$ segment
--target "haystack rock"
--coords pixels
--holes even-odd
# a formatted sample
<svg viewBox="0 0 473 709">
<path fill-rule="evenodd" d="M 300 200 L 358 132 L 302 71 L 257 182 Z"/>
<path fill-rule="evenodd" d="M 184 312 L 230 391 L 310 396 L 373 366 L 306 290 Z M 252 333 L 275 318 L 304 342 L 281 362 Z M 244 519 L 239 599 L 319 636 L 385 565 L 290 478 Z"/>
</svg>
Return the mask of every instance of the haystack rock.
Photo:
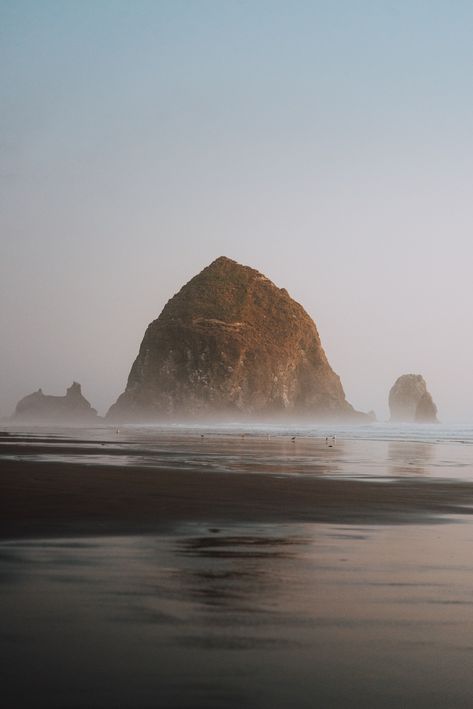
<svg viewBox="0 0 473 709">
<path fill-rule="evenodd" d="M 428 392 L 426 383 L 424 379 L 421 375 L 411 374 L 405 374 L 398 378 L 391 389 L 389 395 L 389 404 L 392 422 L 402 422 L 437 423 L 437 408 L 430 393 Z"/>
<path fill-rule="evenodd" d="M 44 395 L 41 389 L 21 399 L 16 408 L 13 418 L 18 420 L 54 423 L 58 424 L 65 423 L 93 423 L 98 419 L 97 412 L 83 396 L 81 391 L 81 387 L 79 383 L 74 382 L 66 391 L 66 396 L 60 396 Z"/>
<path fill-rule="evenodd" d="M 167 303 L 159 317 L 148 326 L 137 357 L 131 369 L 125 391 L 111 408 L 107 416 L 113 420 L 138 421 L 220 416 L 266 418 L 276 415 L 318 418 L 369 419 L 356 411 L 346 400 L 340 380 L 328 364 L 315 324 L 303 308 L 290 297 L 285 289 L 280 289 L 258 271 L 241 265 L 225 257 L 220 257 L 192 279 Z"/>
</svg>

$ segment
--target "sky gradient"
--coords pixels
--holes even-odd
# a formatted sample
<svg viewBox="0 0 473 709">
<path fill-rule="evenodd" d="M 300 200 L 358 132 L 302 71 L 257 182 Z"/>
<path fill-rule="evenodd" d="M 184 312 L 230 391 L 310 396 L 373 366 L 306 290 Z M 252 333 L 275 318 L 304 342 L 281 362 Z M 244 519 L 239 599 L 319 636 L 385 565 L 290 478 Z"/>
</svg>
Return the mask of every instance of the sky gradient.
<svg viewBox="0 0 473 709">
<path fill-rule="evenodd" d="M 374 409 L 380 419 L 386 418 L 388 389 L 401 373 L 423 373 L 443 421 L 473 421 L 472 242 L 473 144 L 473 3 L 460 1 L 242 2 L 224 0 L 192 2 L 0 0 L 0 333 L 0 415 L 10 415 L 18 399 L 41 386 L 46 393 L 61 394 L 73 379 L 82 382 L 84 394 L 102 414 L 123 389 L 146 326 L 181 286 L 220 254 L 257 268 L 297 299 L 315 320 L 331 365 L 340 374 L 349 401 L 360 410 Z"/>
</svg>

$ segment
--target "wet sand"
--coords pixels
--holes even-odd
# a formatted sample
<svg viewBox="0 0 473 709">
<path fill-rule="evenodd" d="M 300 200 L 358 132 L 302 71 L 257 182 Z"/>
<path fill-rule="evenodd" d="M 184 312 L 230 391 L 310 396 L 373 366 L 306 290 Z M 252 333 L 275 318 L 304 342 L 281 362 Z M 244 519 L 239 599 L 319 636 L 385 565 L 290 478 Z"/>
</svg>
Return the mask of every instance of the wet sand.
<svg viewBox="0 0 473 709">
<path fill-rule="evenodd" d="M 0 679 L 3 703 L 11 709 L 241 709 L 354 709 L 468 709 L 472 697 L 473 518 L 473 475 L 470 445 L 383 440 L 338 440 L 331 448 L 322 440 L 206 435 L 172 435 L 168 432 L 138 431 L 119 433 L 98 430 L 85 432 L 17 432 L 0 436 Z"/>
<path fill-rule="evenodd" d="M 217 526 L 225 522 L 329 522 L 377 524 L 431 521 L 447 515 L 469 514 L 473 508 L 473 483 L 465 479 L 429 476 L 429 467 L 434 469 L 430 444 L 420 446 L 414 443 L 382 444 L 370 441 L 338 441 L 336 449 L 328 449 L 324 442 L 279 440 L 224 438 L 203 441 L 186 437 L 163 438 L 159 443 L 139 440 L 118 441 L 109 432 L 94 439 L 4 434 L 0 439 L 0 538 L 151 533 L 169 530 L 182 523 L 197 522 Z"/>
<path fill-rule="evenodd" d="M 471 673 L 473 571 L 471 567 L 472 529 L 461 517 L 458 524 L 370 525 L 225 523 L 217 530 L 198 524 L 181 525 L 171 534 L 0 542 L 0 642 L 2 698 L 7 709 L 238 709 L 311 709 L 316 706 L 325 709 L 461 709 L 471 707 L 473 680 Z"/>
</svg>

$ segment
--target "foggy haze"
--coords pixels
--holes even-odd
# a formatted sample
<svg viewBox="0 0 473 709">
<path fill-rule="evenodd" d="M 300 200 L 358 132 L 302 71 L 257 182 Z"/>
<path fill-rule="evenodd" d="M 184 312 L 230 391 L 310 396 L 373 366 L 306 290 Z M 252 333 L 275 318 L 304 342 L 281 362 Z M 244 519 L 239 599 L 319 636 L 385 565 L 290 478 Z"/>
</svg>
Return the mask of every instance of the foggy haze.
<svg viewBox="0 0 473 709">
<path fill-rule="evenodd" d="M 103 414 L 122 391 L 146 328 L 183 284 L 221 254 L 258 269 L 302 304 L 316 323 L 331 366 L 340 375 L 348 399 L 359 411 L 374 409 L 379 419 L 387 419 L 388 391 L 399 375 L 410 372 L 423 374 L 443 421 L 473 420 L 473 337 L 471 333 L 473 134 L 472 49 L 473 7 L 470 3 L 236 2 L 8 2 L 0 0 L 0 81 L 3 109 L 0 118 L 0 333 L 0 416 L 11 415 L 19 398 L 41 387 L 45 393 L 62 395 L 73 380 L 81 382 L 84 396 Z"/>
</svg>

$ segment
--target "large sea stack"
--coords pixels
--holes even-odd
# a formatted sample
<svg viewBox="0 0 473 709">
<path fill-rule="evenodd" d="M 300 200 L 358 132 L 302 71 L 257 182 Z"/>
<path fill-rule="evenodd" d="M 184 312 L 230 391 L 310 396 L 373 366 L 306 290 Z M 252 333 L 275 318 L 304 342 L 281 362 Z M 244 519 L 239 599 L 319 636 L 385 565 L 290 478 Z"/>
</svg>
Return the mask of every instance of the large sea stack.
<svg viewBox="0 0 473 709">
<path fill-rule="evenodd" d="M 398 378 L 391 389 L 389 395 L 389 404 L 391 416 L 391 422 L 402 422 L 433 423 L 437 423 L 437 408 L 429 392 L 424 378 L 418 374 L 405 374 Z"/>
<path fill-rule="evenodd" d="M 82 394 L 80 383 L 74 382 L 66 391 L 66 396 L 45 395 L 41 389 L 21 399 L 17 405 L 13 420 L 43 423 L 65 424 L 70 423 L 74 424 L 95 423 L 98 417 L 96 411 Z"/>
<path fill-rule="evenodd" d="M 131 369 L 126 389 L 109 411 L 108 418 L 118 421 L 144 421 L 215 416 L 267 418 L 275 415 L 309 417 L 313 419 L 363 419 L 366 415 L 356 412 L 346 400 L 339 376 L 334 373 L 327 360 L 315 324 L 302 307 L 261 273 L 221 256 L 191 280 L 167 303 L 159 317 L 148 326 L 137 357 Z"/>
</svg>

